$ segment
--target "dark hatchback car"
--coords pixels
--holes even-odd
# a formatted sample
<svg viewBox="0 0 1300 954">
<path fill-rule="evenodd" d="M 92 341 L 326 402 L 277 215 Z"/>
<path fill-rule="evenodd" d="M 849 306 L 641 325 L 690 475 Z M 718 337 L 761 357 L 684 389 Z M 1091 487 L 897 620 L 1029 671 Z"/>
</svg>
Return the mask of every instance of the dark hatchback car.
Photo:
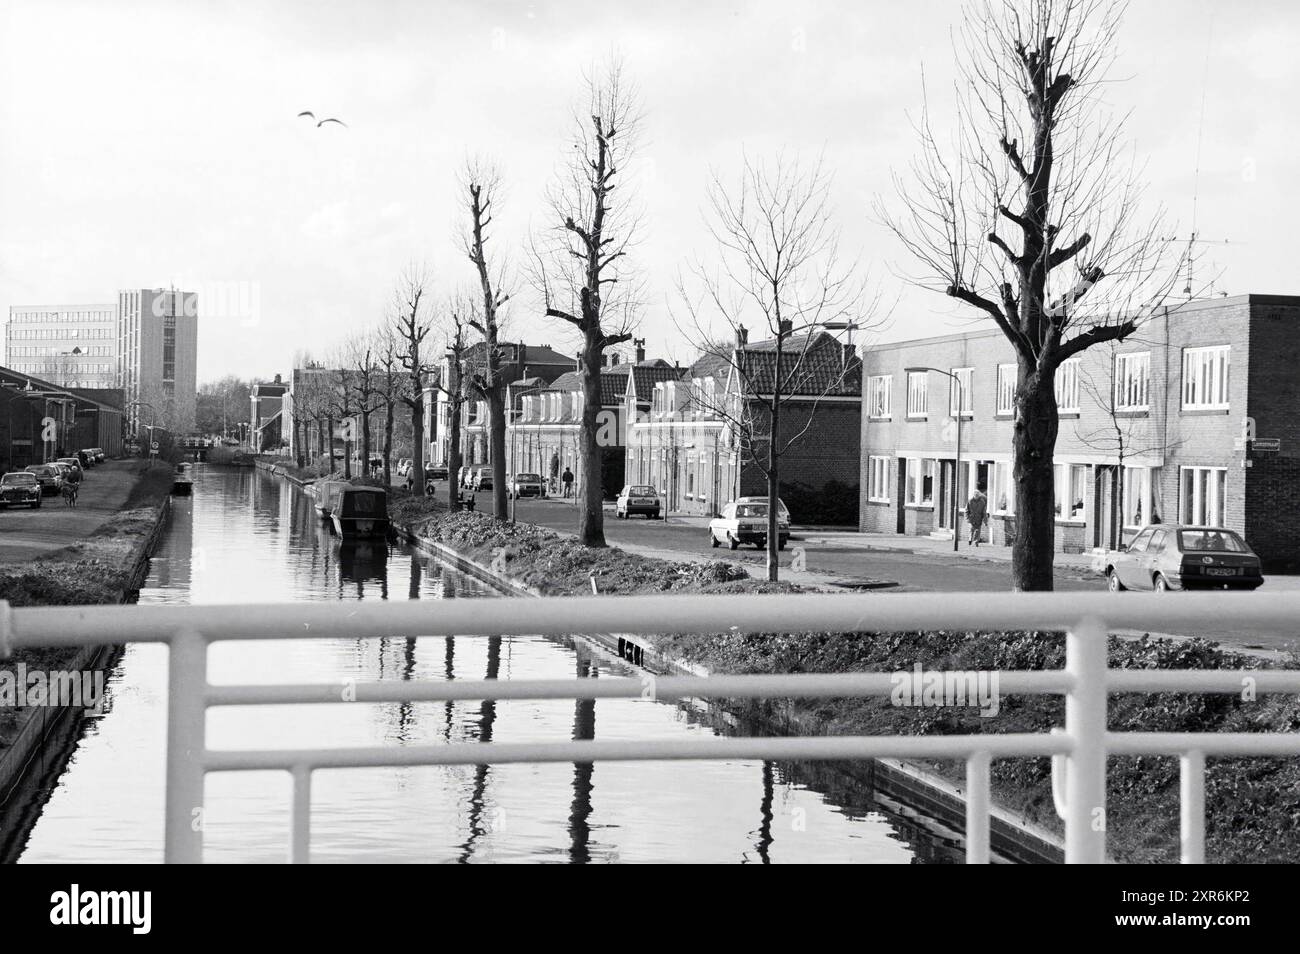
<svg viewBox="0 0 1300 954">
<path fill-rule="evenodd" d="M 1235 589 L 1254 590 L 1264 583 L 1260 559 L 1236 532 L 1222 528 L 1197 526 L 1157 526 L 1146 527 L 1127 546 L 1108 554 L 1107 578 L 1110 591 L 1130 589 L 1158 591 L 1205 589 Z"/>
<path fill-rule="evenodd" d="M 43 494 L 48 495 L 55 495 L 60 493 L 63 485 L 63 470 L 55 465 L 41 464 L 26 466 L 25 471 L 36 476 L 37 480 L 41 487 Z"/>
<path fill-rule="evenodd" d="M 37 508 L 41 507 L 43 494 L 41 486 L 34 474 L 22 471 L 4 474 L 0 479 L 0 508 L 6 508 L 10 506 L 21 505 Z"/>
</svg>

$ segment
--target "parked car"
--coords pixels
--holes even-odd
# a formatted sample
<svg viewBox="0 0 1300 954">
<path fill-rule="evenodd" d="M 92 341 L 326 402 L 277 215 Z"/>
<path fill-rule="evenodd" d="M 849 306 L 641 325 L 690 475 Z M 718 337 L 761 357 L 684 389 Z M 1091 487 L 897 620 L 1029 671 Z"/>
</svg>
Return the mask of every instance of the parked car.
<svg viewBox="0 0 1300 954">
<path fill-rule="evenodd" d="M 413 467 L 413 460 L 410 458 L 403 458 L 398 461 L 396 471 L 396 475 L 400 477 L 405 477 L 411 474 Z"/>
<path fill-rule="evenodd" d="M 657 519 L 661 516 L 662 506 L 659 492 L 650 485 L 629 485 L 625 485 L 616 499 L 615 514 L 617 518 L 625 519 L 634 514 L 643 514 L 648 519 Z"/>
<path fill-rule="evenodd" d="M 85 478 L 85 471 L 78 457 L 66 457 L 58 459 L 58 462 L 68 465 L 72 472 L 72 480 L 77 483 L 81 483 Z"/>
<path fill-rule="evenodd" d="M 424 468 L 426 479 L 439 480 L 444 480 L 448 479 L 448 469 L 446 465 L 438 465 L 426 460 Z"/>
<path fill-rule="evenodd" d="M 59 493 L 63 485 L 63 471 L 54 465 L 48 464 L 26 466 L 25 471 L 35 475 L 44 495 L 55 495 Z"/>
<path fill-rule="evenodd" d="M 95 447 L 97 448 L 91 448 L 91 451 L 94 455 L 96 463 L 103 463 L 106 459 L 106 454 L 103 448 Z M 207 441 L 207 446 L 211 445 L 211 441 Z"/>
<path fill-rule="evenodd" d="M 1235 589 L 1254 590 L 1264 583 L 1260 559 L 1239 534 L 1231 530 L 1217 527 L 1174 525 L 1154 525 L 1143 528 L 1129 544 L 1107 553 L 1106 575 L 1109 589 L 1113 592 L 1129 589 L 1162 592 L 1173 590 L 1213 589 Z"/>
<path fill-rule="evenodd" d="M 513 475 L 508 475 L 506 483 L 507 495 L 511 497 L 543 497 L 543 482 L 540 474 L 534 473 L 520 473 Z"/>
<path fill-rule="evenodd" d="M 493 489 L 493 479 L 492 470 L 490 466 L 485 466 L 474 469 L 471 484 L 472 489 L 476 491 Z"/>
<path fill-rule="evenodd" d="M 46 496 L 59 493 L 64 487 L 64 471 L 56 464 L 33 464 L 22 469 L 28 473 L 36 474 L 36 481 L 40 486 L 40 492 Z"/>
<path fill-rule="evenodd" d="M 719 515 L 709 523 L 710 544 L 715 548 L 724 542 L 734 551 L 741 543 L 751 543 L 758 549 L 766 548 L 769 510 L 767 497 L 739 497 L 725 506 Z M 778 549 L 784 549 L 789 538 L 790 516 L 784 502 L 778 499 L 777 525 L 778 529 Z"/>
<path fill-rule="evenodd" d="M 35 474 L 25 471 L 6 473 L 0 479 L 0 507 L 6 508 L 15 505 L 25 505 L 36 509 L 42 506 L 43 489 Z"/>
</svg>

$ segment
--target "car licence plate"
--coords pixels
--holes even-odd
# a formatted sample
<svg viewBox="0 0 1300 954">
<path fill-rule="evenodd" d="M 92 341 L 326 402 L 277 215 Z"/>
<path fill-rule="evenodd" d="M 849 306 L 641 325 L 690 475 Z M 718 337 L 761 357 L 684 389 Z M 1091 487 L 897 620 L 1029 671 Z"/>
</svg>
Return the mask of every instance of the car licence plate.
<svg viewBox="0 0 1300 954">
<path fill-rule="evenodd" d="M 1210 567 L 1205 569 L 1206 575 L 1217 576 L 1237 576 L 1237 568 L 1230 568 Z"/>
</svg>

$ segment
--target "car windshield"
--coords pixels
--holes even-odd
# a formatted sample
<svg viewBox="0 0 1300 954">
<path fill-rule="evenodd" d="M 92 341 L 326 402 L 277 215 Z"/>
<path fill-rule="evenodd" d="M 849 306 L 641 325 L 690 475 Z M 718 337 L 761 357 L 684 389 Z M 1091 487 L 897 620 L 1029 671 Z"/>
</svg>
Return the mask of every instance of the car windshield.
<svg viewBox="0 0 1300 954">
<path fill-rule="evenodd" d="M 737 506 L 736 513 L 737 517 L 763 517 L 768 515 L 768 506 L 765 504 L 743 504 Z"/>
<path fill-rule="evenodd" d="M 1212 529 L 1208 530 L 1180 530 L 1180 539 L 1181 549 L 1185 551 L 1211 551 L 1240 553 L 1247 552 L 1247 547 L 1238 535 L 1232 531 Z"/>
<path fill-rule="evenodd" d="M 522 473 L 518 475 L 517 480 L 528 482 L 536 482 L 540 481 L 540 475 L 532 473 Z"/>
<path fill-rule="evenodd" d="M 36 478 L 34 474 L 22 472 L 6 474 L 0 479 L 0 483 L 7 485 L 28 485 L 36 483 Z"/>
<path fill-rule="evenodd" d="M 44 476 L 53 473 L 52 468 L 42 465 L 37 465 L 26 468 L 26 472 L 36 475 Z"/>
<path fill-rule="evenodd" d="M 653 487 L 646 485 L 636 485 L 630 487 L 628 492 L 630 496 L 653 496 L 657 494 Z"/>
</svg>

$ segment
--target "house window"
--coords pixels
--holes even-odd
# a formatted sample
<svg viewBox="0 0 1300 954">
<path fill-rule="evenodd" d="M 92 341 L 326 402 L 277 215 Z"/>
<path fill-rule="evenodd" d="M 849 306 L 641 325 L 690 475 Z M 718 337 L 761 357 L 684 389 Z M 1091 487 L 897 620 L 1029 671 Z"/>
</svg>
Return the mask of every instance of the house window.
<svg viewBox="0 0 1300 954">
<path fill-rule="evenodd" d="M 1130 354 L 1118 355 L 1116 359 L 1115 372 L 1115 409 L 1119 411 L 1144 411 L 1148 409 L 1148 394 L 1150 359 L 1149 351 Z"/>
<path fill-rule="evenodd" d="M 907 417 L 924 418 L 928 413 L 928 372 L 909 372 L 907 376 Z"/>
<path fill-rule="evenodd" d="M 1180 506 L 1181 522 L 1185 524 L 1213 526 L 1222 526 L 1225 517 L 1226 505 L 1226 468 L 1208 467 L 1181 467 L 1180 472 Z"/>
<path fill-rule="evenodd" d="M 911 506 L 928 507 L 933 506 L 935 466 L 936 462 L 932 459 L 909 458 L 906 465 L 907 485 L 906 503 Z"/>
<path fill-rule="evenodd" d="M 952 382 L 950 398 L 950 415 L 955 418 L 959 415 L 968 419 L 972 417 L 973 411 L 972 384 L 973 368 L 954 368 L 951 372 L 957 380 Z"/>
<path fill-rule="evenodd" d="M 1229 408 L 1229 372 L 1230 346 L 1187 348 L 1183 349 L 1183 370 L 1182 409 L 1218 409 L 1225 410 Z"/>
<path fill-rule="evenodd" d="M 697 495 L 699 500 L 704 501 L 708 499 L 707 494 L 706 455 L 700 454 L 698 461 L 698 472 L 696 488 Z"/>
<path fill-rule="evenodd" d="M 1062 363 L 1056 370 L 1054 388 L 1058 412 L 1071 413 L 1079 413 L 1079 372 L 1080 358 L 1071 358 Z"/>
<path fill-rule="evenodd" d="M 993 476 L 992 493 L 990 497 L 990 505 L 992 512 L 1002 514 L 1013 514 L 1015 506 L 1014 479 L 1012 463 L 1004 461 L 998 461 L 993 464 Z"/>
<path fill-rule="evenodd" d="M 1140 528 L 1160 520 L 1160 468 L 1127 466 L 1123 468 L 1121 495 L 1122 521 L 1124 527 L 1132 529 Z"/>
<path fill-rule="evenodd" d="M 997 395 L 996 414 L 1002 416 L 1011 416 L 1014 411 L 1014 401 L 1017 379 L 1017 366 L 1013 364 L 999 364 L 997 370 Z"/>
<path fill-rule="evenodd" d="M 868 377 L 868 412 L 869 418 L 878 419 L 890 419 L 892 412 L 892 404 L 891 397 L 892 375 L 881 375 Z"/>
<path fill-rule="evenodd" d="M 1086 475 L 1087 469 L 1085 464 L 1055 464 L 1055 510 L 1057 519 L 1063 520 L 1084 521 Z"/>
<path fill-rule="evenodd" d="M 870 456 L 868 460 L 868 499 L 873 502 L 888 503 L 890 499 L 889 490 L 889 482 L 890 458 L 884 457 Z"/>
</svg>

